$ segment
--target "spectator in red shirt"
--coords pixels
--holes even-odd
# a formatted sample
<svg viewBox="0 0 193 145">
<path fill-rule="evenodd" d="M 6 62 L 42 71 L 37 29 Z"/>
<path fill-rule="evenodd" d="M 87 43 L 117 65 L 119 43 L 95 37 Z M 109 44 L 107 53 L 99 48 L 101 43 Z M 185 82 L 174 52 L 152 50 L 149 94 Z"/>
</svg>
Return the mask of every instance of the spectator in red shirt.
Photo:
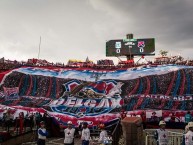
<svg viewBox="0 0 193 145">
<path fill-rule="evenodd" d="M 145 112 L 142 112 L 141 115 L 143 125 L 143 129 L 146 129 L 146 117 Z"/>
<path fill-rule="evenodd" d="M 172 113 L 171 117 L 170 122 L 175 122 L 175 117 L 176 119 L 175 113 Z"/>
<path fill-rule="evenodd" d="M 126 117 L 127 113 L 125 110 L 122 110 L 121 113 L 121 119 L 124 119 Z"/>
</svg>

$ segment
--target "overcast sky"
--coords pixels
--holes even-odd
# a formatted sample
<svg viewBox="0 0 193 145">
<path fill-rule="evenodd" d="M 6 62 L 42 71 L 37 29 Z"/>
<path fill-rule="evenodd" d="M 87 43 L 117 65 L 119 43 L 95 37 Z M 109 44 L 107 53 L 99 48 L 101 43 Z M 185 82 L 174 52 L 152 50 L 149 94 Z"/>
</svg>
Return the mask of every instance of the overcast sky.
<svg viewBox="0 0 193 145">
<path fill-rule="evenodd" d="M 26 60 L 29 58 L 37 58 L 40 38 L 41 35 L 41 49 L 40 58 L 45 59 L 51 62 L 66 62 L 70 59 L 74 59 L 85 60 L 88 55 L 91 60 L 104 59 L 105 57 L 105 42 L 108 40 L 125 38 L 127 33 L 133 33 L 135 38 L 155 38 L 156 46 L 156 54 L 158 55 L 160 50 L 168 50 L 172 55 L 181 54 L 186 58 L 193 58 L 193 0 L 0 0 L 0 58 L 4 57 L 7 59 Z"/>
</svg>

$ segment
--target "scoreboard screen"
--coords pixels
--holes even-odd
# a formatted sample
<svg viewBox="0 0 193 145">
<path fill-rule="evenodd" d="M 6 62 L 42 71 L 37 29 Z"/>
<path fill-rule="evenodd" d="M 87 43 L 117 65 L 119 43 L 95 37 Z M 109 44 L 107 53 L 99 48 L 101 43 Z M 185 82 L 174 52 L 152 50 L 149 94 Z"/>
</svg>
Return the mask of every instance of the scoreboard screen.
<svg viewBox="0 0 193 145">
<path fill-rule="evenodd" d="M 137 55 L 155 55 L 155 42 L 154 38 L 150 38 L 146 39 L 124 39 L 114 40 L 110 40 L 107 42 L 106 43 L 106 56 L 120 56 Z"/>
</svg>

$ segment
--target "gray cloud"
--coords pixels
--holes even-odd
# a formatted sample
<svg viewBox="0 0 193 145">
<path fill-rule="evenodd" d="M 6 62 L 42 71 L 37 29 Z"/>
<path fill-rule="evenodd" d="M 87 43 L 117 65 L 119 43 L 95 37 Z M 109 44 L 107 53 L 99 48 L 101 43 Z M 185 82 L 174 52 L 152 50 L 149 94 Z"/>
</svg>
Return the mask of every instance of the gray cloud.
<svg viewBox="0 0 193 145">
<path fill-rule="evenodd" d="M 67 62 L 67 60 L 71 58 L 84 59 L 88 56 L 94 60 L 101 58 L 105 58 L 105 41 L 110 39 L 125 38 L 126 33 L 132 32 L 136 38 L 143 38 L 154 37 L 156 40 L 156 46 L 157 52 L 161 49 L 167 50 L 173 54 L 180 53 L 187 57 L 191 58 L 190 53 L 192 51 L 193 41 L 192 42 L 193 34 L 193 16 L 193 3 L 189 0 L 172 0 L 168 1 L 158 0 L 105 0 L 76 0 L 56 0 L 33 0 L 29 1 L 23 0 L 17 0 L 13 1 L 9 0 L 0 0 L 0 15 L 1 19 L 0 28 L 0 57 L 12 58 L 14 59 L 25 60 L 28 58 L 37 57 L 39 41 L 39 37 L 42 36 L 41 54 L 41 58 L 56 62 L 58 61 Z"/>
<path fill-rule="evenodd" d="M 127 24 L 128 30 L 133 33 L 140 37 L 155 37 L 156 39 L 158 49 L 167 49 L 169 50 L 173 48 L 180 49 L 184 49 L 192 48 L 193 42 L 192 40 L 193 36 L 193 28 L 192 30 L 193 22 L 193 16 L 192 18 L 193 10 L 193 3 L 189 0 L 182 1 L 180 0 L 172 0 L 168 1 L 156 0 L 143 0 L 145 1 L 137 0 L 133 1 L 125 0 L 117 1 L 119 0 L 114 0 L 104 1 L 100 0 L 98 1 L 90 0 L 93 5 L 97 9 L 101 10 L 112 16 L 120 17 L 121 20 Z M 163 48 L 159 48 L 160 44 Z M 125 30 L 127 28 L 122 28 Z"/>
</svg>

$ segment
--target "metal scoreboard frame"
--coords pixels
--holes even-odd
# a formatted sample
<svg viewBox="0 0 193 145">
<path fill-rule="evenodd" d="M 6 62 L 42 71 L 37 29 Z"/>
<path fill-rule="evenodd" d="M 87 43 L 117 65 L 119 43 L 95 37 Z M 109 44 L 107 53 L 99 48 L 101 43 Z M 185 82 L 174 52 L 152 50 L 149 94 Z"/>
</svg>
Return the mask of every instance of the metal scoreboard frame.
<svg viewBox="0 0 193 145">
<path fill-rule="evenodd" d="M 138 55 L 155 55 L 155 39 L 153 38 L 148 38 L 144 39 L 124 39 L 110 40 L 106 42 L 106 56 L 124 56 L 133 55 L 131 56 Z"/>
</svg>

